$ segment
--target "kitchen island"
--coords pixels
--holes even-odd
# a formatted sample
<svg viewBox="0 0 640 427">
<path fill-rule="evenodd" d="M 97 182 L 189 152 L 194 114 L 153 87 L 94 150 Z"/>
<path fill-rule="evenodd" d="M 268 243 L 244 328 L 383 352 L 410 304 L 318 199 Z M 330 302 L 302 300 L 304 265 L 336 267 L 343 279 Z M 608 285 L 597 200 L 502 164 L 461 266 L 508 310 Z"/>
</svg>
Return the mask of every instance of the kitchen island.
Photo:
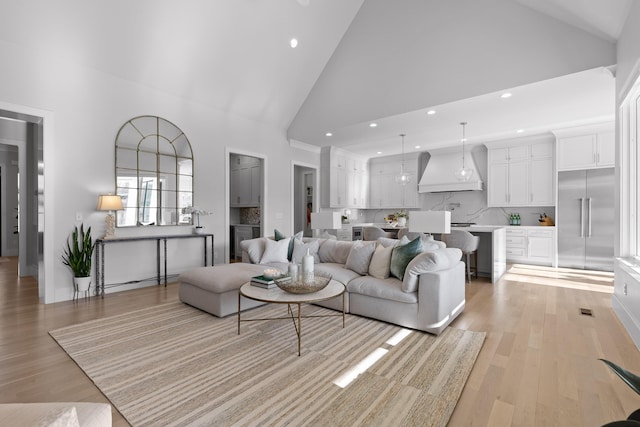
<svg viewBox="0 0 640 427">
<path fill-rule="evenodd" d="M 492 283 L 496 283 L 506 271 L 506 231 L 505 227 L 499 226 L 477 225 L 472 225 L 463 227 L 451 227 L 452 230 L 463 230 L 480 237 L 479 247 L 477 253 L 478 266 L 477 267 L 478 275 L 491 278 Z"/>
</svg>

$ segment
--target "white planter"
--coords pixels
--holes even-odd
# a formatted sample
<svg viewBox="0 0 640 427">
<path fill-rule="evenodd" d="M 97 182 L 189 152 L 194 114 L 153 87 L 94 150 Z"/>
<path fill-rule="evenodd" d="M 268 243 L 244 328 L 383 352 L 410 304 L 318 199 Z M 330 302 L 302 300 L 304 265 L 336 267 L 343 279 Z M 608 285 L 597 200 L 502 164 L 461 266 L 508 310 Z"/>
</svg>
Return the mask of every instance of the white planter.
<svg viewBox="0 0 640 427">
<path fill-rule="evenodd" d="M 74 285 L 74 301 L 78 297 L 81 292 L 85 292 L 85 297 L 88 297 L 91 284 L 91 277 L 74 277 L 73 281 Z"/>
<path fill-rule="evenodd" d="M 194 229 L 194 233 L 197 234 L 203 234 L 204 232 L 204 227 L 202 226 L 196 226 Z"/>
<path fill-rule="evenodd" d="M 399 227 L 405 227 L 407 222 L 407 218 L 405 217 L 401 217 L 397 218 L 397 223 Z"/>
</svg>

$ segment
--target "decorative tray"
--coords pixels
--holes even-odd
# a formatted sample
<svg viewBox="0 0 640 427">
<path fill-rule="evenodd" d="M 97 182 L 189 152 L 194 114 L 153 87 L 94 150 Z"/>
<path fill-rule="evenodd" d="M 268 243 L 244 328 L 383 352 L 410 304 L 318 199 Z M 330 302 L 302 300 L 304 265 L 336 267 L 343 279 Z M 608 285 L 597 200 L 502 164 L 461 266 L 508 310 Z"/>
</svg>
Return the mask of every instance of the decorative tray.
<svg viewBox="0 0 640 427">
<path fill-rule="evenodd" d="M 303 294 L 316 292 L 325 288 L 331 280 L 331 275 L 316 274 L 312 277 L 306 279 L 299 277 L 294 280 L 289 276 L 285 276 L 275 279 L 276 285 L 281 289 L 286 292 L 297 294 Z"/>
</svg>

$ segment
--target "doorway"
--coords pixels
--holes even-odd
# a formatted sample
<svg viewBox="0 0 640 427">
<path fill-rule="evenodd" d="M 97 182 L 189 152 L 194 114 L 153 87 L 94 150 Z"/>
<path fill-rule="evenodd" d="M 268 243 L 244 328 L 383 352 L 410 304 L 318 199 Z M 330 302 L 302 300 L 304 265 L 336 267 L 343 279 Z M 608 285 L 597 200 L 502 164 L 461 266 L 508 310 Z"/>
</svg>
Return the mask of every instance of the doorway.
<svg viewBox="0 0 640 427">
<path fill-rule="evenodd" d="M 16 167 L 16 173 L 9 176 L 7 171 L 3 177 L 4 201 L 9 196 L 14 197 L 13 189 L 15 186 L 16 207 L 10 207 L 6 203 L 5 208 L 11 210 L 6 212 L 3 231 L 5 235 L 3 239 L 14 235 L 12 230 L 16 229 L 17 235 L 18 276 L 32 276 L 38 280 L 39 297 L 45 300 L 44 267 L 44 220 L 44 164 L 43 147 L 44 133 L 43 118 L 20 111 L 20 107 L 16 105 L 15 109 L 0 109 L 0 145 L 8 147 L 10 151 L 17 151 L 17 160 L 10 160 L 4 169 L 11 170 L 11 166 Z M 23 196 L 29 193 L 34 197 L 17 197 L 18 187 Z M 11 183 L 9 188 L 11 178 L 15 178 L 15 184 Z M 15 220 L 18 215 L 17 224 L 8 220 Z"/>
<path fill-rule="evenodd" d="M 303 230 L 304 237 L 311 237 L 313 233 L 310 222 L 310 216 L 311 212 L 317 212 L 317 169 L 310 165 L 294 164 L 293 169 L 293 203 L 294 233 Z"/>
<path fill-rule="evenodd" d="M 241 261 L 243 255 L 239 244 L 243 241 L 262 236 L 264 231 L 265 181 L 265 158 L 248 153 L 230 152 L 228 156 L 228 210 L 228 246 L 229 250 L 227 259 L 229 263 Z"/>
</svg>

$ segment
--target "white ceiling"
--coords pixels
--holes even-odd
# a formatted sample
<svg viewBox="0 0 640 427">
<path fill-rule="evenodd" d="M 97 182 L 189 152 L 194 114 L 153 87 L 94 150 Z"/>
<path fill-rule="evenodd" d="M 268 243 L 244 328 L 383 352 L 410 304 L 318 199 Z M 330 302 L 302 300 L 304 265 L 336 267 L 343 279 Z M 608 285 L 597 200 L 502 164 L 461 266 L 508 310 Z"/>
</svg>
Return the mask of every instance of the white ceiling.
<svg viewBox="0 0 640 427">
<path fill-rule="evenodd" d="M 52 64 L 77 63 L 125 79 L 141 83 L 211 107 L 281 128 L 293 139 L 316 145 L 336 144 L 367 155 L 398 153 L 400 149 L 398 133 L 407 133 L 407 146 L 420 143 L 424 149 L 458 143 L 460 120 L 468 121 L 467 133 L 471 141 L 509 137 L 515 129 L 524 129 L 526 134 L 613 115 L 613 78 L 605 68 L 615 63 L 615 45 L 632 0 L 424 0 L 190 0 L 184 3 L 173 0 L 56 0 L 22 0 L 18 2 L 2 2 L 0 17 L 0 42 L 19 46 L 51 59 Z M 376 82 L 376 90 L 350 98 L 316 93 L 327 82 L 336 84 L 357 87 L 359 82 Z M 444 84 L 423 88 L 420 66 L 434 65 L 433 69 L 444 70 Z M 437 55 L 425 55 L 421 45 L 431 24 L 441 22 L 446 33 L 427 41 L 436 47 Z M 510 63 L 502 57 L 503 50 L 478 45 L 479 40 L 496 47 L 491 37 L 503 48 L 526 52 Z M 476 68 L 480 61 L 495 61 L 494 77 L 486 77 L 487 70 Z M 426 56 L 415 68 L 403 68 L 403 62 Z M 507 88 L 514 94 L 506 101 L 494 96 Z M 527 33 L 509 45 L 509 31 Z M 379 123 L 375 135 L 367 125 L 372 119 Z M 292 36 L 300 40 L 296 50 L 288 47 Z M 485 23 L 505 22 L 500 32 Z M 430 107 L 439 110 L 435 116 L 424 115 Z M 461 57 L 461 65 L 443 69 L 442 64 L 456 64 Z M 328 141 L 323 132 L 334 131 L 334 137 Z M 374 63 L 359 75 L 353 71 Z M 467 28 L 477 30 L 475 34 L 464 33 Z"/>
</svg>

